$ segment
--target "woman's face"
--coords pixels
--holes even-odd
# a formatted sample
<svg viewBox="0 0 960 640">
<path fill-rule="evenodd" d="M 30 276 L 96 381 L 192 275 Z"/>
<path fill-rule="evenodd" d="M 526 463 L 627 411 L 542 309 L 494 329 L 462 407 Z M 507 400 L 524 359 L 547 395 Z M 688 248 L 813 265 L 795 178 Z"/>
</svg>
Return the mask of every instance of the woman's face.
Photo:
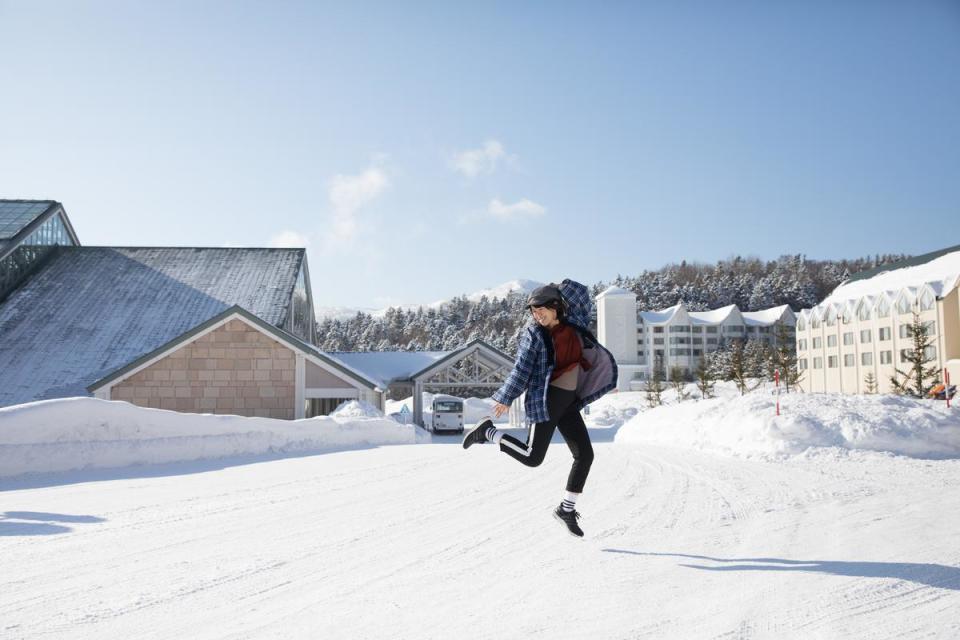
<svg viewBox="0 0 960 640">
<path fill-rule="evenodd" d="M 531 312 L 535 319 L 540 325 L 549 327 L 556 323 L 557 319 L 557 311 L 549 307 L 543 307 L 531 306 L 530 308 Z"/>
</svg>

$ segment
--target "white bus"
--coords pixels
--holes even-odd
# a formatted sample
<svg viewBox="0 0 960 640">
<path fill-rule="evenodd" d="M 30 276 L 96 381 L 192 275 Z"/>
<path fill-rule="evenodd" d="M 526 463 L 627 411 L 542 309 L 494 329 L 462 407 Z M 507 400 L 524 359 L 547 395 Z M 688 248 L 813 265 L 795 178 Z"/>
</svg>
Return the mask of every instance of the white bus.
<svg viewBox="0 0 960 640">
<path fill-rule="evenodd" d="M 437 433 L 444 431 L 454 431 L 462 434 L 464 430 L 463 411 L 464 407 L 462 399 L 447 395 L 438 395 L 433 397 L 432 406 L 432 432 Z"/>
</svg>

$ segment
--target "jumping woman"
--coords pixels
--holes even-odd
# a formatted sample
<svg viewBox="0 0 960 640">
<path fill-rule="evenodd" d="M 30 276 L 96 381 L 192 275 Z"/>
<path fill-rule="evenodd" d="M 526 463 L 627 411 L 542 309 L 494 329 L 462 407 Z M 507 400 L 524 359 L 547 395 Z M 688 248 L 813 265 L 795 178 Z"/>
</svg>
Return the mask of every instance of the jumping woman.
<svg viewBox="0 0 960 640">
<path fill-rule="evenodd" d="M 488 415 L 464 435 L 463 447 L 490 442 L 499 445 L 500 450 L 527 466 L 536 467 L 542 463 L 555 429 L 559 429 L 574 458 L 562 502 L 552 514 L 574 535 L 580 537 L 584 535 L 577 522 L 581 515 L 575 509 L 576 502 L 583 490 L 594 456 L 589 434 L 580 413 L 582 408 L 616 387 L 617 365 L 609 351 L 602 346 L 588 329 L 592 307 L 592 302 L 586 286 L 566 278 L 560 285 L 550 284 L 535 289 L 526 300 L 532 317 L 522 329 L 515 365 L 503 385 L 491 396 L 495 403 L 492 414 L 498 418 L 505 413 L 516 398 L 525 393 L 524 409 L 529 430 L 526 444 L 497 428 Z"/>
</svg>

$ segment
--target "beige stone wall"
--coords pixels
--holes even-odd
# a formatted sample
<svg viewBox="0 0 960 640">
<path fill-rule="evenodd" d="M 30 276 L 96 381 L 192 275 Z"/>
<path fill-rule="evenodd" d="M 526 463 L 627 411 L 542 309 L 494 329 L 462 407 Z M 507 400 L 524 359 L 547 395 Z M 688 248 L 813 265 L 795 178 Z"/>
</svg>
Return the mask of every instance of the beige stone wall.
<svg viewBox="0 0 960 640">
<path fill-rule="evenodd" d="M 288 419 L 294 419 L 295 389 L 295 353 L 269 336 L 236 319 L 191 342 L 111 388 L 111 399 L 127 401 L 140 406 L 188 412 L 244 415 Z"/>
</svg>

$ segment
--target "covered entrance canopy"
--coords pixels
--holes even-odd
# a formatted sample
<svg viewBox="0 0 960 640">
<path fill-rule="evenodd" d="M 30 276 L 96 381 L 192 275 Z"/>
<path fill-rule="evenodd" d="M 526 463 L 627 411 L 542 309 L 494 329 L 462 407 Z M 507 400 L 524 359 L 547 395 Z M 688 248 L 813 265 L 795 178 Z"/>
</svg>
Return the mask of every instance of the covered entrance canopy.
<svg viewBox="0 0 960 640">
<path fill-rule="evenodd" d="M 365 375 L 382 382 L 382 387 L 398 393 L 412 393 L 414 402 L 413 421 L 423 427 L 423 392 L 457 395 L 464 389 L 481 391 L 489 395 L 501 386 L 512 369 L 513 359 L 498 349 L 481 340 L 476 339 L 453 351 L 409 352 L 334 352 L 330 354 Z"/>
</svg>

